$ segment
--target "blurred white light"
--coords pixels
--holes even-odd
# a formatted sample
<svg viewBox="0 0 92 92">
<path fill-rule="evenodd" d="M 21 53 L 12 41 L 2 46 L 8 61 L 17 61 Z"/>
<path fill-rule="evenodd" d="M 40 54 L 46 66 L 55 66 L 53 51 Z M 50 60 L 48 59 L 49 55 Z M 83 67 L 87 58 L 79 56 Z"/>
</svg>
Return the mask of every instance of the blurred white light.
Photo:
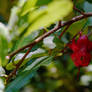
<svg viewBox="0 0 92 92">
<path fill-rule="evenodd" d="M 57 46 L 56 45 L 53 41 L 54 37 L 52 36 L 48 36 L 50 37 L 47 37 L 43 40 L 44 46 L 49 47 L 47 48 L 53 49 Z"/>
<path fill-rule="evenodd" d="M 2 79 L 0 79 L 0 92 L 4 92 L 4 87 L 5 89 L 4 83 Z"/>
<path fill-rule="evenodd" d="M 58 70 L 54 67 L 53 67 L 49 70 L 53 73 L 56 73 L 57 71 Z"/>
<path fill-rule="evenodd" d="M 1 65 L 0 67 L 0 77 L 5 75 L 5 71 L 3 67 Z"/>
<path fill-rule="evenodd" d="M 88 65 L 88 67 L 86 67 L 87 71 L 92 71 L 92 65 Z"/>
<path fill-rule="evenodd" d="M 89 85 L 89 81 L 91 81 L 92 79 L 92 77 L 87 75 L 83 75 L 81 78 L 81 80 L 82 84 L 88 86 Z"/>
</svg>

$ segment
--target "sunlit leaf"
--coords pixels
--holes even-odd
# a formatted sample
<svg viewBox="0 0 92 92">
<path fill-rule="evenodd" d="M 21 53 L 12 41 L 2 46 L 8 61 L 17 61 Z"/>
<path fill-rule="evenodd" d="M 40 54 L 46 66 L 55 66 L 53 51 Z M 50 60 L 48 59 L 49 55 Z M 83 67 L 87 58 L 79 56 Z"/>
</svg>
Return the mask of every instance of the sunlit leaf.
<svg viewBox="0 0 92 92">
<path fill-rule="evenodd" d="M 23 8 L 22 16 L 26 14 L 28 12 L 34 9 L 35 7 L 35 3 L 36 5 L 37 0 L 27 0 Z"/>
<path fill-rule="evenodd" d="M 29 20 L 30 26 L 27 33 L 25 34 L 28 34 L 33 31 L 39 29 L 43 27 L 46 27 L 55 22 L 59 20 L 64 18 L 65 17 L 72 11 L 72 6 L 73 8 L 72 2 L 69 0 L 58 0 L 56 1 L 56 0 L 51 3 L 47 5 L 49 6 L 41 7 L 41 8 L 36 10 L 33 12 L 29 14 Z"/>
</svg>

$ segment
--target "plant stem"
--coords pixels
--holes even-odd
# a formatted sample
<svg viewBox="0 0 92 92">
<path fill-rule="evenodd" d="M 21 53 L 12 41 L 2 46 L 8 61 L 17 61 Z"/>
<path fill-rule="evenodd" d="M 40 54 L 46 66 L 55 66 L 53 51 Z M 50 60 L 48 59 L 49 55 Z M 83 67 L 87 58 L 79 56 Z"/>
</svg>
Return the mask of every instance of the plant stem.
<svg viewBox="0 0 92 92">
<path fill-rule="evenodd" d="M 23 62 L 26 57 L 30 52 L 30 51 L 35 44 L 34 44 L 31 46 L 30 47 L 28 50 L 19 62 L 19 63 L 16 64 L 16 68 L 10 73 L 6 79 L 6 82 L 12 77 L 15 75 L 16 75 L 17 70 L 21 67 L 20 66 Z"/>
<path fill-rule="evenodd" d="M 27 48 L 30 48 L 28 50 L 23 57 L 16 66 L 16 67 L 8 76 L 6 80 L 7 81 L 16 74 L 17 71 L 20 67 L 26 57 L 29 53 L 33 46 L 41 41 L 46 37 L 60 29 L 62 27 L 67 26 L 67 28 L 66 29 L 73 23 L 85 18 L 90 17 L 92 16 L 92 12 L 88 13 L 86 13 L 83 15 L 77 16 L 68 21 L 64 23 L 62 23 L 58 26 L 57 26 L 51 30 L 45 33 L 41 36 L 39 37 L 31 43 L 19 49 L 12 53 L 8 56 L 7 57 L 11 58 L 18 53 L 23 50 Z M 62 35 L 66 30 L 65 31 L 61 34 L 60 38 Z"/>
<path fill-rule="evenodd" d="M 45 33 L 41 36 L 37 38 L 34 42 L 27 45 L 15 51 L 9 55 L 7 56 L 10 58 L 11 58 L 18 53 L 23 50 L 30 47 L 33 43 L 37 43 L 44 39 L 46 37 L 60 29 L 60 28 L 71 24 L 78 21 L 88 17 L 92 17 L 92 12 L 88 13 L 84 13 L 84 15 L 82 15 L 74 17 L 70 20 L 64 23 L 62 23 L 60 27 L 60 25 L 58 26 L 57 26 L 48 32 Z"/>
<path fill-rule="evenodd" d="M 70 25 L 71 24 L 67 25 L 65 29 L 63 30 L 59 36 L 59 38 L 60 40 L 62 36 L 67 30 L 70 26 Z"/>
</svg>

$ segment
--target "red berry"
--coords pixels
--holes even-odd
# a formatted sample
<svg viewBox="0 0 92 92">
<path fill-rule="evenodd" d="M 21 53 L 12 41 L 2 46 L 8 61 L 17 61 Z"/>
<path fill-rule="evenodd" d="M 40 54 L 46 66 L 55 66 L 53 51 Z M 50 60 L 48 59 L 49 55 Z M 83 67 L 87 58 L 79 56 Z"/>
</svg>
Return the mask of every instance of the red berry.
<svg viewBox="0 0 92 92">
<path fill-rule="evenodd" d="M 69 47 L 73 52 L 71 55 L 72 60 L 73 60 L 76 67 L 81 67 L 88 66 L 89 62 L 90 64 L 91 58 L 91 53 L 90 53 L 92 49 L 92 43 L 89 39 L 88 41 L 88 37 L 85 35 L 82 36 L 81 35 L 77 41 L 76 43 L 75 40 L 76 39 L 73 39 L 71 44 L 68 45 Z"/>
</svg>

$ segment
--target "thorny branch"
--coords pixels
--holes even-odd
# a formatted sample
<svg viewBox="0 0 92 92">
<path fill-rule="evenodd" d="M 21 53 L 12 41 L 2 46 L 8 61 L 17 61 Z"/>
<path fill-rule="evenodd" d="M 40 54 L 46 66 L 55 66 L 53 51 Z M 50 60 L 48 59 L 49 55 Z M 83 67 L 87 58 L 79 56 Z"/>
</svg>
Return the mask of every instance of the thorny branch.
<svg viewBox="0 0 92 92">
<path fill-rule="evenodd" d="M 8 76 L 6 80 L 8 81 L 12 76 L 13 78 L 13 75 L 15 75 L 17 70 L 18 70 L 20 66 L 26 57 L 29 53 L 33 46 L 41 41 L 46 37 L 60 29 L 61 27 L 68 26 L 69 24 L 69 26 L 73 23 L 88 17 L 91 17 L 92 16 L 92 12 L 88 13 L 85 13 L 79 16 L 77 16 L 66 22 L 62 23 L 58 26 L 57 26 L 48 32 L 44 33 L 43 35 L 39 37 L 35 40 L 33 40 L 35 41 L 25 46 L 10 54 L 8 57 L 11 58 L 18 53 L 23 50 L 27 48 L 29 48 L 25 55 L 23 57 L 16 66 L 16 67 Z M 66 31 L 66 30 L 65 29 L 65 31 Z M 63 33 L 64 33 L 64 32 L 63 31 Z M 61 37 L 61 36 L 60 35 L 60 37 Z"/>
</svg>

